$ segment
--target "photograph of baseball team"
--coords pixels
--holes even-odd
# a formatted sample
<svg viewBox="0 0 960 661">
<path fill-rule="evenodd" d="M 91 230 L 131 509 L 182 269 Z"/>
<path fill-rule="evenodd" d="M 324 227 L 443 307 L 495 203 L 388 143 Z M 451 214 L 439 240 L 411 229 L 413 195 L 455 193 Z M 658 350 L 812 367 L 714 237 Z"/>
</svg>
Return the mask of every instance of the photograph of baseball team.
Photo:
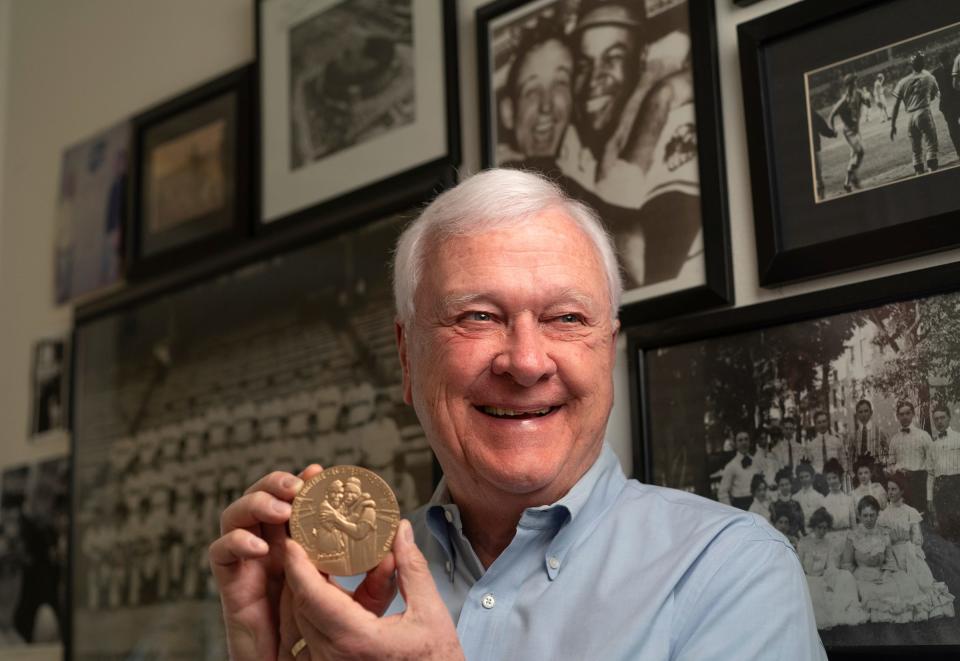
<svg viewBox="0 0 960 661">
<path fill-rule="evenodd" d="M 414 411 L 402 403 L 400 364 L 393 343 L 393 308 L 381 257 L 397 232 L 396 222 L 387 222 L 238 271 L 211 282 L 85 326 L 78 338 L 77 379 L 80 402 L 76 423 L 74 532 L 72 609 L 74 625 L 86 633 L 74 641 L 74 659 L 130 658 L 136 653 L 171 659 L 226 658 L 217 590 L 209 569 L 207 548 L 220 534 L 220 512 L 256 481 L 273 470 L 297 471 L 310 464 L 363 466 L 390 483 L 405 514 L 427 500 L 433 488 L 433 462 Z M 352 505 L 366 500 L 363 491 L 343 496 L 343 517 L 353 516 Z M 103 368 L 103 359 L 120 350 L 125 357 L 116 367 Z"/>
<path fill-rule="evenodd" d="M 653 482 L 686 490 L 756 513 L 782 532 L 795 547 L 807 577 L 817 623 L 826 645 L 960 644 L 955 600 L 960 591 L 960 350 L 955 330 L 960 296 L 951 294 L 659 349 L 647 354 Z"/>
<path fill-rule="evenodd" d="M 804 77 L 813 172 L 812 194 L 817 203 L 862 191 L 892 184 L 910 177 L 931 174 L 960 165 L 960 24 L 952 24 L 806 73 Z"/>
</svg>

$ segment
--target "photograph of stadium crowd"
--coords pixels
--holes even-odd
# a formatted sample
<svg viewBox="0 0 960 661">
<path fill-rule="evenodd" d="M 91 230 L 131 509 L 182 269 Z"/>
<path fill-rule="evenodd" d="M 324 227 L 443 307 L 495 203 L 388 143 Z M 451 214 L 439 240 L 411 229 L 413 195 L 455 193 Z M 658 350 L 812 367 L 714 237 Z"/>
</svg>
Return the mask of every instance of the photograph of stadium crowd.
<svg viewBox="0 0 960 661">
<path fill-rule="evenodd" d="M 274 470 L 299 471 L 308 464 L 362 466 L 373 470 L 394 489 L 403 514 L 429 499 L 434 479 L 432 457 L 412 409 L 403 404 L 400 367 L 394 343 L 392 295 L 384 266 L 401 224 L 394 218 L 295 252 L 244 267 L 214 280 L 81 324 L 77 333 L 74 531 L 72 549 L 73 659 L 114 658 L 225 659 L 220 607 L 205 553 L 219 533 L 219 513 L 257 479 Z M 365 497 L 343 500 L 343 519 L 361 515 L 350 507 Z"/>
<path fill-rule="evenodd" d="M 960 165 L 960 24 L 952 24 L 939 29 L 909 38 L 806 73 L 804 77 L 814 184 L 811 191 L 818 203 L 857 192 L 892 184 L 909 177 L 934 173 Z"/>
<path fill-rule="evenodd" d="M 648 472 L 654 483 L 694 492 L 758 514 L 783 533 L 796 548 L 805 571 L 821 636 L 829 649 L 872 646 L 960 644 L 956 605 L 960 580 L 960 294 L 947 294 L 644 351 Z"/>
</svg>

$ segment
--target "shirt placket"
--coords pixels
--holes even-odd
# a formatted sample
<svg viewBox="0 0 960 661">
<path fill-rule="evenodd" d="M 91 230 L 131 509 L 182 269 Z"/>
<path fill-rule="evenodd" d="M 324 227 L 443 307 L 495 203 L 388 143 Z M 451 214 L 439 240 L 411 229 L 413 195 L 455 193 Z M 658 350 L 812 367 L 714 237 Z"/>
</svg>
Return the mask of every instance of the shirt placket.
<svg viewBox="0 0 960 661">
<path fill-rule="evenodd" d="M 532 553 L 531 548 L 544 531 L 519 526 L 510 544 L 491 566 L 470 589 L 463 605 L 457 627 L 458 634 L 467 659 L 501 659 L 511 658 L 510 651 L 502 648 L 511 638 L 504 629 L 514 606 L 520 588 L 530 574 L 532 559 L 538 567 L 543 563 L 539 553 Z"/>
</svg>

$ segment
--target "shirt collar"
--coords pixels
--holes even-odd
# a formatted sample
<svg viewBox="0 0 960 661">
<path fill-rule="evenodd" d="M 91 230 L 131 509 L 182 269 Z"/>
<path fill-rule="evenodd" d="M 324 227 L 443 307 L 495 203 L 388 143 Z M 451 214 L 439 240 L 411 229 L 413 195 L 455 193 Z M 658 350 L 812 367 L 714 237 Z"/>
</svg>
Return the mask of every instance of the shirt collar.
<svg viewBox="0 0 960 661">
<path fill-rule="evenodd" d="M 551 579 L 555 577 L 570 547 L 585 534 L 592 530 L 603 513 L 615 500 L 627 481 L 616 455 L 605 442 L 599 455 L 593 464 L 566 494 L 553 504 L 529 508 L 524 511 L 518 526 L 533 528 L 553 528 L 555 534 L 545 566 Z M 446 482 L 442 477 L 427 506 L 426 523 L 432 534 L 445 550 L 448 558 L 455 558 L 450 537 L 451 528 L 462 535 L 462 526 L 459 509 L 452 501 Z"/>
</svg>

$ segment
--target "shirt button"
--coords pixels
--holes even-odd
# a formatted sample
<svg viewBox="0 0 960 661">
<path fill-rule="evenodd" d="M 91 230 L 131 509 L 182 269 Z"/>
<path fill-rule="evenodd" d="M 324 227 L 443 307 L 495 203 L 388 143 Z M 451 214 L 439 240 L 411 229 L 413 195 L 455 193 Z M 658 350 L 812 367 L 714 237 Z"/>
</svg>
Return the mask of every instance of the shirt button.
<svg viewBox="0 0 960 661">
<path fill-rule="evenodd" d="M 449 524 L 453 522 L 453 516 L 452 512 L 448 510 L 444 510 L 444 516 L 446 520 Z"/>
<path fill-rule="evenodd" d="M 555 557 L 549 557 L 547 562 L 549 567 L 554 570 L 558 569 L 560 565 L 560 561 Z"/>
<path fill-rule="evenodd" d="M 481 599 L 481 605 L 486 609 L 493 609 L 496 603 L 495 599 L 492 593 L 486 593 Z"/>
</svg>

